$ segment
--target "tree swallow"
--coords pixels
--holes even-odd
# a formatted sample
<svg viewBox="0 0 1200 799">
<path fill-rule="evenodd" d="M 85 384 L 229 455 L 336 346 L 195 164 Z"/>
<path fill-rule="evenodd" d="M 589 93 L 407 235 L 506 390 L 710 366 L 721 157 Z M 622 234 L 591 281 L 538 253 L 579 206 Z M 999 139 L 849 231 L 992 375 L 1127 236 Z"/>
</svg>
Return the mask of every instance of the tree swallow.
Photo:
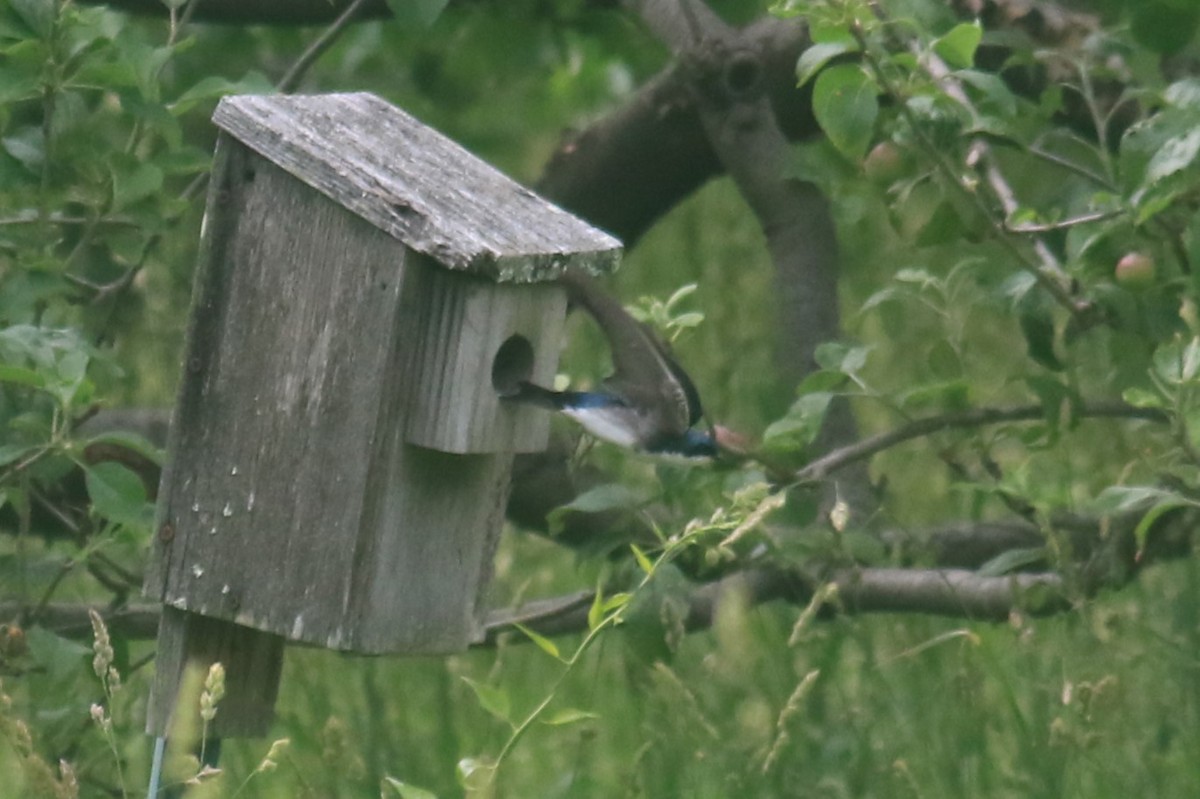
<svg viewBox="0 0 1200 799">
<path fill-rule="evenodd" d="M 623 447 L 660 456 L 691 458 L 713 458 L 719 453 L 714 433 L 694 429 L 704 416 L 699 395 L 692 381 L 671 355 L 665 343 L 650 328 L 634 319 L 616 300 L 600 290 L 588 276 L 572 273 L 560 278 L 572 303 L 582 306 L 594 318 L 609 342 L 614 371 L 595 391 L 555 391 L 523 381 L 506 398 L 562 412 L 583 426 L 591 435 Z"/>
</svg>

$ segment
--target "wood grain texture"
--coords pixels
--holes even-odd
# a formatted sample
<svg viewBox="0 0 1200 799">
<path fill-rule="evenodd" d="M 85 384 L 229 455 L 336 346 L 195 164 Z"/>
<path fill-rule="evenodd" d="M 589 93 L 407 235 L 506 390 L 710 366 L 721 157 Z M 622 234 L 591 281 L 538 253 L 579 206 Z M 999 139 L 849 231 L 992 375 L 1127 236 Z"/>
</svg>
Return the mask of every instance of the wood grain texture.
<svg viewBox="0 0 1200 799">
<path fill-rule="evenodd" d="M 405 338 L 411 348 L 411 403 L 406 425 L 408 442 L 451 453 L 532 452 L 544 450 L 548 438 L 550 414 L 501 400 L 492 382 L 492 369 L 498 350 L 510 336 L 519 335 L 531 344 L 534 355 L 532 370 L 526 378 L 544 386 L 554 382 L 566 309 L 566 293 L 559 285 L 505 285 L 437 268 L 422 257 L 411 258 L 406 273 L 403 316 L 412 323 Z"/>
<path fill-rule="evenodd" d="M 219 617 L 300 640 L 322 643 L 341 638 L 354 579 L 354 545 L 360 534 L 364 496 L 382 406 L 397 402 L 383 393 L 393 352 L 405 250 L 395 240 L 228 140 L 227 177 L 215 191 L 217 212 L 206 221 L 211 240 L 198 281 L 183 382 L 173 426 L 169 468 L 161 487 L 157 564 L 147 577 L 147 590 L 170 606 Z"/>
<path fill-rule="evenodd" d="M 346 642 L 331 641 L 329 645 L 365 653 L 453 653 L 483 638 L 484 600 L 490 582 L 496 543 L 502 528 L 511 468 L 512 454 L 456 455 L 404 444 L 401 429 L 396 429 L 387 464 L 374 472 L 375 481 L 367 494 L 368 513 L 357 550 L 355 590 L 346 616 L 354 621 L 345 628 L 352 637 Z"/>
<path fill-rule="evenodd" d="M 225 97 L 213 114 L 216 124 L 299 179 L 408 245 L 451 269 L 469 271 L 501 282 L 528 282 L 548 280 L 571 268 L 603 273 L 616 267 L 621 242 L 562 210 L 512 180 L 450 140 L 372 94 L 358 93 L 313 96 L 289 95 Z"/>
<path fill-rule="evenodd" d="M 160 618 L 154 680 L 147 720 L 147 733 L 156 737 L 178 731 L 176 724 L 184 724 L 194 737 L 200 734 L 198 700 L 204 677 L 213 663 L 220 662 L 225 670 L 225 694 L 208 729 L 208 737 L 264 737 L 271 726 L 283 662 L 284 640 L 279 636 L 250 629 L 224 621 L 165 607 Z"/>
<path fill-rule="evenodd" d="M 548 384 L 556 369 L 566 299 L 555 279 L 564 269 L 601 270 L 614 266 L 620 244 L 533 195 L 428 128 L 369 94 L 315 97 L 243 97 L 224 100 L 215 117 L 222 126 L 203 229 L 185 363 L 159 496 L 158 533 L 144 588 L 168 606 L 295 641 L 367 653 L 457 652 L 479 636 L 481 612 L 510 478 L 512 453 L 542 448 L 548 432 L 547 414 L 501 402 L 493 385 L 493 364 L 502 345 L 514 337 L 527 343 L 517 368 Z M 173 628 L 164 628 L 182 653 L 207 644 Z M 232 635 L 218 624 L 216 637 Z"/>
<path fill-rule="evenodd" d="M 490 360 L 505 337 L 520 332 L 536 344 L 535 376 L 548 377 L 554 373 L 565 299 L 559 286 L 498 286 L 477 277 L 443 270 L 224 135 L 217 150 L 221 174 L 212 187 L 185 364 L 160 495 L 158 532 L 145 591 L 173 608 L 211 616 L 302 642 L 365 653 L 459 651 L 479 635 L 479 597 L 486 587 L 496 537 L 502 525 L 513 446 L 540 444 L 546 421 L 535 409 L 501 407 L 491 384 Z M 498 447 L 484 454 L 456 455 L 412 444 L 410 419 L 419 406 L 431 430 L 442 429 L 449 442 Z M 462 364 L 424 368 L 432 356 L 462 359 Z M 430 395 L 421 382 L 428 377 L 446 390 Z"/>
</svg>

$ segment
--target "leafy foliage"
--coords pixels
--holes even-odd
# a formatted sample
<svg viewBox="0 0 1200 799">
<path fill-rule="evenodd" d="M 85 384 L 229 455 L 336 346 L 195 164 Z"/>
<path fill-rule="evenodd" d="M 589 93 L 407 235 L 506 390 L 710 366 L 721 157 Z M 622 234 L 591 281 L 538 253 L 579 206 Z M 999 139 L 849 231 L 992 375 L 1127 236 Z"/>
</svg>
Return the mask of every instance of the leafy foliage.
<svg viewBox="0 0 1200 799">
<path fill-rule="evenodd" d="M 1132 552 L 1111 570 L 1125 577 L 1166 541 L 1166 523 L 1195 512 L 1200 488 L 1200 299 L 1194 272 L 1200 256 L 1200 83 L 1158 56 L 1193 55 L 1200 12 L 1183 0 L 1106 1 L 1100 29 L 1053 47 L 957 18 L 935 0 L 780 0 L 772 11 L 808 20 L 813 41 L 795 66 L 825 137 L 796 148 L 796 175 L 819 183 L 834 202 L 844 256 L 845 337 L 817 348 L 817 367 L 797 386 L 780 386 L 770 364 L 772 288 L 759 233 L 727 182 L 709 187 L 682 205 L 631 253 L 619 285 L 687 363 L 715 417 L 763 433 L 758 463 L 731 472 L 650 465 L 601 446 L 587 455 L 609 478 L 549 515 L 552 537 L 584 516 L 619 512 L 632 529 L 577 557 L 530 536 L 507 536 L 497 566 L 497 603 L 595 585 L 582 631 L 553 639 L 526 625 L 501 634 L 495 648 L 436 660 L 352 660 L 331 652 L 289 651 L 276 743 L 233 742 L 214 771 L 180 747 L 168 770 L 194 794 L 282 795 L 793 796 L 799 784 L 825 796 L 1186 796 L 1198 793 L 1200 582 L 1195 559 L 1148 570 L 1121 595 L 1092 597 L 1094 562 L 1081 563 L 1056 519 L 1065 512 L 1096 517 L 1108 542 L 1128 523 Z M 269 90 L 313 32 L 215 29 L 184 25 L 180 3 L 159 23 L 60 0 L 13 0 L 0 11 L 0 595 L 21 612 L 0 629 L 0 769 L 18 794 L 59 796 L 138 792 L 150 768 L 141 726 L 150 648 L 92 614 L 85 645 L 50 623 L 46 608 L 61 600 L 122 608 L 138 591 L 161 452 L 137 437 L 88 430 L 99 406 L 170 401 L 212 135 L 204 117 L 223 93 Z M 621 102 L 664 61 L 643 30 L 573 0 L 494 4 L 392 1 L 398 20 L 348 29 L 304 87 L 381 91 L 516 174 L 532 178 L 566 124 Z M 978 575 L 999 577 L 1049 565 L 1064 573 L 1075 612 L 1037 623 L 1015 611 L 1007 627 L 916 618 L 843 618 L 820 624 L 846 601 L 821 576 L 837 569 L 926 564 L 925 524 L 1003 519 L 1016 513 L 1045 533 L 1035 545 L 1009 549 L 975 566 Z M 806 480 L 777 491 L 819 455 L 823 423 L 848 401 L 868 436 L 929 427 L 869 453 L 881 508 L 869 517 L 839 498 L 823 503 Z M 712 609 L 712 630 L 692 635 L 695 587 L 748 567 L 790 570 L 813 580 L 809 607 L 752 606 L 734 589 Z M 564 362 L 584 381 L 604 375 L 603 348 L 585 332 Z M 224 674 L 197 675 L 195 701 L 206 724 L 220 712 Z M 900 154 L 883 183 L 859 167 L 880 142 Z M 988 425 L 952 423 L 982 408 L 1022 409 Z M 1143 257 L 1135 281 L 1116 267 L 1131 252 Z M 1115 419 L 1088 416 L 1101 403 L 1121 406 Z"/>
</svg>

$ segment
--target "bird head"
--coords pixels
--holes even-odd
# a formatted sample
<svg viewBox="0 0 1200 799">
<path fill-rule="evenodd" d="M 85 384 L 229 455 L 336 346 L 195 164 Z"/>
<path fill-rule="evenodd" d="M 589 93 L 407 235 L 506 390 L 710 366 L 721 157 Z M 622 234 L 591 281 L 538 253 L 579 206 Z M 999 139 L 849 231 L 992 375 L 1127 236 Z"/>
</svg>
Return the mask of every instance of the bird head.
<svg viewBox="0 0 1200 799">
<path fill-rule="evenodd" d="M 712 434 L 694 429 L 688 429 L 683 435 L 658 442 L 646 450 L 653 454 L 670 458 L 680 458 L 688 460 L 713 459 L 717 457 L 719 453 L 717 443 Z"/>
</svg>

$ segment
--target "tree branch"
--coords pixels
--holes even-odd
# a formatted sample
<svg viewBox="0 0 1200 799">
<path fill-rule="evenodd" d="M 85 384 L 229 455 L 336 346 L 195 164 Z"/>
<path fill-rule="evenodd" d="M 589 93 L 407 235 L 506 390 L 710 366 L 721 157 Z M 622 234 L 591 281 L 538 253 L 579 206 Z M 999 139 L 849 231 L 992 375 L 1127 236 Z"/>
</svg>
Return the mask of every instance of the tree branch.
<svg viewBox="0 0 1200 799">
<path fill-rule="evenodd" d="M 536 188 L 544 195 L 621 239 L 629 248 L 661 216 L 725 168 L 707 137 L 692 86 L 694 73 L 686 66 L 676 61 L 645 85 L 623 106 L 584 129 L 568 136 L 552 155 Z M 750 25 L 739 34 L 744 47 L 756 53 L 761 65 L 762 88 L 771 104 L 782 132 L 789 139 L 807 138 L 819 133 L 811 108 L 811 88 L 795 89 L 795 63 L 808 42 L 806 27 L 795 22 L 764 19 Z"/>
<path fill-rule="evenodd" d="M 837 584 L 839 602 L 825 609 L 824 619 L 839 613 L 919 613 L 980 621 L 1003 621 L 1015 612 L 1035 616 L 1069 611 L 1074 601 L 1127 583 L 1148 564 L 1192 556 L 1200 512 L 1177 509 L 1156 519 L 1139 561 L 1134 533 L 1142 514 L 1136 511 L 1105 520 L 1063 515 L 1052 523 L 1067 535 L 1060 548 L 1074 560 L 1060 572 L 1042 571 L 993 576 L 948 564 L 977 565 L 1011 549 L 1043 545 L 1055 535 L 1021 522 L 986 522 L 951 525 L 914 538 L 927 542 L 941 568 L 839 567 L 818 576 L 802 568 L 752 565 L 712 582 L 696 585 L 670 598 L 683 604 L 682 626 L 690 632 L 711 627 L 720 602 L 734 592 L 750 606 L 777 600 L 804 607 L 823 583 Z M 546 637 L 584 632 L 595 592 L 583 590 L 492 611 L 485 620 L 483 646 L 494 645 L 500 634 L 519 623 Z M 100 612 L 112 629 L 130 640 L 149 639 L 157 634 L 158 605 L 137 603 Z M 87 603 L 48 603 L 41 611 L 39 623 L 65 637 L 88 639 L 92 633 Z M 30 608 L 15 600 L 0 601 L 0 618 L 22 620 Z"/>
<path fill-rule="evenodd" d="M 856 614 L 879 612 L 920 613 L 984 621 L 1002 621 L 1015 609 L 1037 616 L 1067 609 L 1061 577 L 1051 574 L 986 577 L 964 570 L 867 568 L 835 572 L 827 581 L 837 584 L 841 612 Z M 738 572 L 715 582 L 696 587 L 686 594 L 683 624 L 688 632 L 711 627 L 720 602 L 734 592 L 751 606 L 780 599 L 796 605 L 806 605 L 819 583 L 797 571 L 760 568 Z M 530 602 L 518 607 L 492 611 L 485 622 L 484 646 L 494 645 L 499 635 L 519 623 L 544 636 L 568 635 L 588 630 L 588 612 L 594 600 L 594 592 L 584 591 Z M 129 640 L 145 640 L 157 636 L 159 605 L 139 602 L 116 611 L 100 611 L 111 631 Z M 86 639 L 93 635 L 88 613 L 94 606 L 83 603 L 49 603 L 42 611 L 40 624 L 67 638 Z M 18 618 L 23 610 L 18 602 L 0 602 L 0 618 Z"/>
<path fill-rule="evenodd" d="M 632 3 L 655 33 L 679 56 L 689 83 L 690 94 L 709 144 L 726 173 L 730 175 L 761 226 L 774 267 L 774 293 L 778 300 L 777 366 L 783 382 L 794 385 L 815 368 L 814 352 L 820 343 L 841 338 L 838 304 L 839 255 L 835 225 L 827 200 L 815 184 L 790 177 L 793 151 L 777 120 L 767 87 L 767 67 L 753 32 L 734 31 L 699 0 L 642 0 Z M 829 505 L 839 497 L 858 513 L 869 516 L 876 503 L 865 469 L 854 469 L 826 493 Z M 857 425 L 846 402 L 840 399 L 827 416 L 817 446 L 823 450 L 857 439 Z"/>
<path fill-rule="evenodd" d="M 351 23 L 364 17 L 373 0 L 352 0 L 345 9 L 305 50 L 295 61 L 275 86 L 280 93 L 288 93 L 295 90 L 306 73 L 322 54 L 326 52 L 337 40 L 346 27 Z"/>
<path fill-rule="evenodd" d="M 192 21 L 232 25 L 264 24 L 274 26 L 296 26 L 325 25 L 333 21 L 353 4 L 355 0 L 199 0 Z M 144 16 L 165 17 L 169 10 L 162 0 L 82 0 L 88 5 L 104 5 L 123 11 Z M 385 0 L 367 0 L 358 19 L 385 19 L 393 16 Z"/>
<path fill-rule="evenodd" d="M 887 431 L 840 448 L 812 461 L 794 474 L 796 482 L 809 482 L 818 481 L 839 470 L 898 444 L 944 430 L 981 427 L 1004 422 L 1033 421 L 1045 418 L 1045 409 L 1040 405 L 1027 405 L 1005 408 L 981 408 L 918 419 L 893 430 Z M 1141 408 L 1118 402 L 1096 402 L 1072 408 L 1073 415 L 1080 418 L 1125 418 L 1165 423 L 1169 420 L 1160 410 L 1149 408 Z"/>
</svg>

